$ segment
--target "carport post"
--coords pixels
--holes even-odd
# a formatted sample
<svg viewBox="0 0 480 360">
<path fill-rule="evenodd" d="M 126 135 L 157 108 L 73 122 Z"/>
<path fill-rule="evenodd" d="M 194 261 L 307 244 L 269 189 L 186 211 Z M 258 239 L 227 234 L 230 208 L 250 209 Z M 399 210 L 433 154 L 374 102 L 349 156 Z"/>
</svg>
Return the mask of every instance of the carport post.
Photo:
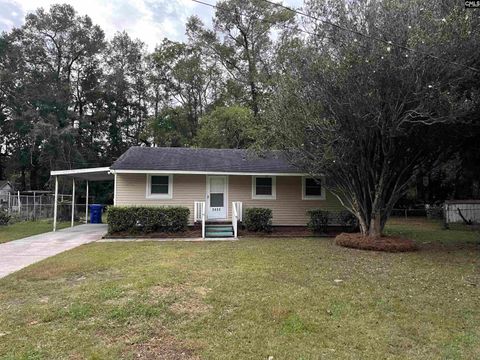
<svg viewBox="0 0 480 360">
<path fill-rule="evenodd" d="M 88 214 L 89 196 L 89 182 L 90 181 L 86 180 L 86 202 L 85 219 L 85 223 L 88 224 Z"/>
<path fill-rule="evenodd" d="M 55 176 L 55 186 L 54 205 L 54 212 L 53 227 L 53 231 L 56 231 L 57 219 L 57 212 L 58 194 L 58 176 Z"/>
<path fill-rule="evenodd" d="M 75 178 L 72 178 L 72 203 L 71 220 L 71 227 L 75 226 L 74 225 L 75 206 Z"/>
<path fill-rule="evenodd" d="M 36 194 L 37 193 L 33 192 L 33 219 L 36 220 Z"/>
</svg>

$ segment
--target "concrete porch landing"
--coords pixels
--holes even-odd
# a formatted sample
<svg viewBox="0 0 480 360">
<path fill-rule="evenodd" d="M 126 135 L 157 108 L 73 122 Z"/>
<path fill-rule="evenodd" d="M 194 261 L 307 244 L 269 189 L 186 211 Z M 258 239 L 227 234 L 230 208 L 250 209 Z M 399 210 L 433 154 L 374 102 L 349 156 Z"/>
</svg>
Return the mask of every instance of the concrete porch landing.
<svg viewBox="0 0 480 360">
<path fill-rule="evenodd" d="M 81 245 L 100 239 L 107 231 L 107 225 L 103 224 L 84 224 L 60 230 L 56 232 L 50 232 L 32 236 L 9 242 L 0 245 L 0 278 L 4 277 L 25 267 L 49 257 L 74 248 Z"/>
</svg>

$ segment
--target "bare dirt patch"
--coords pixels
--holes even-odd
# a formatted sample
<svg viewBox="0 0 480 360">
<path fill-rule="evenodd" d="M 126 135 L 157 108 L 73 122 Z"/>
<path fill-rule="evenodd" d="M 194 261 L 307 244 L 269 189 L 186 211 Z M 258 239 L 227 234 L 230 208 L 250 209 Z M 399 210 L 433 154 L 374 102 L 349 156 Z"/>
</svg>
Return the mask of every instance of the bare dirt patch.
<svg viewBox="0 0 480 360">
<path fill-rule="evenodd" d="M 132 345 L 129 350 L 133 353 L 135 359 L 146 359 L 169 360 L 195 360 L 200 358 L 195 354 L 193 349 L 183 345 L 172 336 L 162 336 L 162 337 L 150 339 L 148 342 Z"/>
<path fill-rule="evenodd" d="M 152 337 L 146 340 L 140 341 L 140 337 L 133 330 L 133 333 L 126 333 L 123 337 L 124 342 L 127 346 L 124 351 L 124 354 L 128 357 L 132 355 L 134 359 L 140 359 L 144 360 L 148 359 L 169 360 L 196 360 L 200 358 L 195 354 L 198 347 L 186 342 L 180 340 L 170 334 L 165 329 L 161 328 Z"/>
<path fill-rule="evenodd" d="M 177 295 L 185 293 L 188 289 L 187 285 L 181 284 L 173 284 L 175 285 L 167 286 L 157 285 L 150 288 L 149 290 L 151 294 L 152 295 L 156 296 L 160 296 Z"/>
<path fill-rule="evenodd" d="M 176 284 L 171 286 L 164 286 L 158 285 L 150 288 L 150 294 L 155 297 L 160 297 L 175 296 L 175 302 L 170 305 L 170 310 L 174 313 L 180 315 L 184 314 L 195 315 L 208 312 L 211 308 L 211 306 L 205 303 L 204 299 L 211 289 L 202 286 L 194 287 L 193 288 L 188 284 Z"/>
<path fill-rule="evenodd" d="M 395 236 L 370 237 L 357 233 L 354 234 L 350 233 L 341 233 L 335 239 L 335 243 L 340 246 L 351 248 L 376 251 L 395 252 L 401 252 L 416 251 L 418 248 L 413 240 Z"/>
<path fill-rule="evenodd" d="M 198 286 L 193 289 L 195 293 L 201 296 L 201 297 L 205 297 L 211 290 L 211 289 L 206 287 L 200 286 Z"/>
<path fill-rule="evenodd" d="M 211 289 L 201 286 L 193 288 L 193 293 L 191 293 L 183 299 L 174 303 L 170 306 L 170 310 L 176 314 L 184 314 L 195 315 L 202 314 L 208 312 L 211 308 L 211 306 L 205 303 L 204 299 L 208 293 Z"/>
<path fill-rule="evenodd" d="M 171 311 L 176 314 L 188 314 L 193 315 L 202 314 L 207 312 L 211 309 L 210 305 L 206 304 L 199 298 L 194 297 L 177 302 L 173 303 L 170 307 Z"/>
</svg>

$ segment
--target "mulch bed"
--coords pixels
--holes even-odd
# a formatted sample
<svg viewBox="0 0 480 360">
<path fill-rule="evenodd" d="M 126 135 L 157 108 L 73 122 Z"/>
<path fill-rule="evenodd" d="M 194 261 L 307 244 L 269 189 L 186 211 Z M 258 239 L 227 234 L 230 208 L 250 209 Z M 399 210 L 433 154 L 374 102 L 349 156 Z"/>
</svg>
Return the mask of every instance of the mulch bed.
<svg viewBox="0 0 480 360">
<path fill-rule="evenodd" d="M 356 233 L 340 233 L 335 239 L 335 243 L 340 246 L 357 249 L 378 251 L 393 252 L 405 252 L 418 250 L 417 245 L 412 240 L 399 237 L 390 236 L 374 237 L 363 236 L 362 234 Z"/>
<path fill-rule="evenodd" d="M 154 232 L 145 234 L 143 233 L 139 233 L 137 234 L 129 232 L 119 232 L 108 234 L 104 236 L 105 239 L 118 238 L 131 239 L 129 238 L 141 239 L 146 238 L 144 239 L 155 238 L 201 238 L 202 234 L 201 229 L 195 228 L 190 226 L 186 231 L 182 232 L 175 232 L 171 233 L 167 232 Z"/>
<path fill-rule="evenodd" d="M 273 226 L 271 233 L 258 232 L 254 232 L 239 228 L 238 237 L 259 237 L 263 238 L 286 237 L 334 237 L 340 234 L 340 233 L 346 229 L 339 228 L 337 229 L 333 227 L 325 233 L 314 233 L 309 228 L 302 226 Z M 126 239 L 142 239 L 165 238 L 201 238 L 202 234 L 200 226 L 190 226 L 185 232 L 178 232 L 170 233 L 164 232 L 142 233 L 118 232 L 105 235 L 104 238 L 109 239 L 121 238 Z"/>
<path fill-rule="evenodd" d="M 264 238 L 273 237 L 334 237 L 340 233 L 332 231 L 327 233 L 313 233 L 309 228 L 300 226 L 273 226 L 271 233 L 258 232 L 254 232 L 239 228 L 239 236 L 244 237 L 260 237 Z"/>
</svg>

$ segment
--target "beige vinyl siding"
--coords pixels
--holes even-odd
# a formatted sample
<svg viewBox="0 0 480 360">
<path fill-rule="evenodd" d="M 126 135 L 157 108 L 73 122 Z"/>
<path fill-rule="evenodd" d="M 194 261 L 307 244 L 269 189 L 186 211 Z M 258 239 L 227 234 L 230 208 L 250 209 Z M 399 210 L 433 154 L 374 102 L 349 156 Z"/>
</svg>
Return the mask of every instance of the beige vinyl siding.
<svg viewBox="0 0 480 360">
<path fill-rule="evenodd" d="M 302 176 L 276 176 L 276 200 L 252 200 L 252 176 L 229 176 L 229 201 L 242 201 L 244 210 L 250 207 L 264 207 L 272 209 L 273 221 L 273 225 L 306 225 L 308 221 L 308 217 L 306 211 L 313 208 L 322 208 L 328 210 L 340 210 L 342 207 L 339 201 L 334 195 L 327 191 L 325 200 L 302 200 Z M 231 205 L 229 208 L 229 219 L 231 216 Z"/>
<path fill-rule="evenodd" d="M 327 191 L 325 200 L 302 200 L 302 176 L 276 176 L 276 200 L 252 200 L 252 176 L 228 176 L 228 218 L 231 219 L 231 201 L 241 201 L 244 209 L 251 207 L 265 207 L 273 209 L 273 225 L 306 225 L 308 221 L 307 210 L 314 208 L 323 208 L 327 210 L 340 210 L 342 206 L 334 195 Z M 130 205 L 143 206 L 184 206 L 190 208 L 190 223 L 193 223 L 194 201 L 205 201 L 206 195 L 206 175 L 173 174 L 172 199 L 146 199 L 147 174 L 117 174 L 116 195 L 116 203 L 120 206 Z"/>
<path fill-rule="evenodd" d="M 190 208 L 190 218 L 189 223 L 193 224 L 194 208 L 194 201 L 205 201 L 206 185 L 206 179 L 205 175 L 173 174 L 172 199 L 149 199 L 146 197 L 147 189 L 147 174 L 117 174 L 116 195 L 116 204 L 120 206 L 130 205 L 141 206 L 184 206 Z"/>
</svg>

